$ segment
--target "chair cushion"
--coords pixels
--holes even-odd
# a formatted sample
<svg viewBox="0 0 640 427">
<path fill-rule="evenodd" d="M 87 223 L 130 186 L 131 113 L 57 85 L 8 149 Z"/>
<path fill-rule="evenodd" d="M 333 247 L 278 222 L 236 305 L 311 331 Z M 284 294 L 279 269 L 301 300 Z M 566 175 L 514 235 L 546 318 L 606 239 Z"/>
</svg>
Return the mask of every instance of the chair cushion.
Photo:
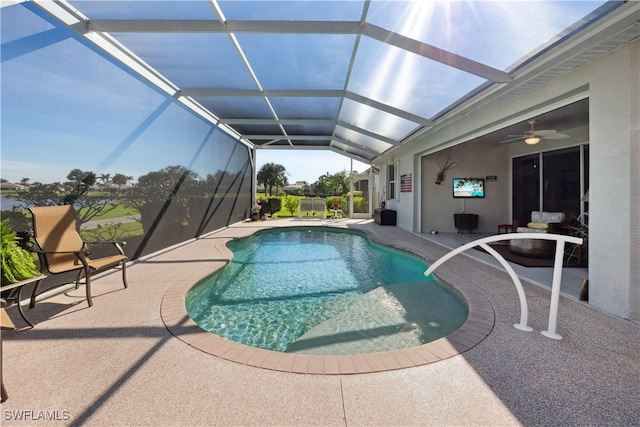
<svg viewBox="0 0 640 427">
<path fill-rule="evenodd" d="M 94 270 L 98 270 L 103 268 L 107 266 L 113 265 L 121 262 L 127 259 L 127 257 L 123 255 L 112 255 L 114 256 L 109 256 L 97 259 L 98 260 L 89 260 L 89 267 Z"/>
<path fill-rule="evenodd" d="M 544 230 L 548 229 L 548 225 L 547 223 L 533 222 L 529 222 L 527 225 L 528 228 L 543 230 Z"/>
<path fill-rule="evenodd" d="M 524 227 L 517 227 L 516 232 L 521 233 L 546 233 L 547 231 L 547 229 L 539 229 Z"/>
<path fill-rule="evenodd" d="M 535 223 L 558 223 L 563 222 L 565 216 L 564 212 L 550 212 L 532 211 L 531 217 L 531 221 Z"/>
</svg>

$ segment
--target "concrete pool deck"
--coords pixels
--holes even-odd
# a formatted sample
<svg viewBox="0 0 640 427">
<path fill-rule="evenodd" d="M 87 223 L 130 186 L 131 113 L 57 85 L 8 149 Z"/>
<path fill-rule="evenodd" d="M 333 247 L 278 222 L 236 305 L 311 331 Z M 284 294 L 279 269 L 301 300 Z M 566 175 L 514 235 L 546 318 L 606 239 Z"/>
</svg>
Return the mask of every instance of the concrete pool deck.
<svg viewBox="0 0 640 427">
<path fill-rule="evenodd" d="M 378 226 L 370 220 L 312 221 L 283 220 L 238 224 L 139 261 L 128 267 L 129 289 L 123 289 L 117 272 L 95 279 L 93 308 L 87 306 L 82 288 L 44 299 L 26 313 L 37 326 L 3 333 L 3 371 L 9 399 L 2 404 L 2 425 L 391 425 L 640 425 L 640 325 L 604 313 L 569 297 L 561 296 L 557 328 L 563 340 L 550 340 L 539 333 L 548 326 L 549 290 L 523 282 L 529 303 L 529 324 L 535 331 L 528 334 L 512 327 L 520 319 L 516 291 L 506 272 L 464 256 L 455 257 L 437 270 L 438 277 L 455 286 L 464 286 L 484 296 L 495 314 L 495 323 L 488 336 L 464 352 L 433 363 L 401 369 L 351 375 L 314 375 L 259 368 L 211 355 L 175 337 L 165 326 L 161 313 L 162 299 L 171 298 L 176 286 L 188 287 L 225 263 L 229 256 L 214 242 L 252 232 L 262 226 L 329 225 L 365 230 L 378 240 L 415 253 L 433 262 L 449 251 L 445 247 L 395 227 Z M 14 306 L 8 311 L 18 326 L 23 326 Z"/>
</svg>

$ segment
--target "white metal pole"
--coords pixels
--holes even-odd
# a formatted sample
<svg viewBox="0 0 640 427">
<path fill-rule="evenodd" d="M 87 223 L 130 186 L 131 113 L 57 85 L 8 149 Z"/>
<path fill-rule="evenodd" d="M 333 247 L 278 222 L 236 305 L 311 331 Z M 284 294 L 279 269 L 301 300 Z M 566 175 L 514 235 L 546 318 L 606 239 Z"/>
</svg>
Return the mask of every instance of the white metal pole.
<svg viewBox="0 0 640 427">
<path fill-rule="evenodd" d="M 350 194 L 351 196 L 349 202 L 349 218 L 353 218 L 353 210 L 354 202 L 353 204 L 354 196 L 354 192 L 353 171 L 353 159 L 350 159 Z"/>
<path fill-rule="evenodd" d="M 545 336 L 554 339 L 561 340 L 562 336 L 556 333 L 556 326 L 558 310 L 562 271 L 564 260 L 564 250 L 565 242 L 562 240 L 557 240 L 552 283 L 552 288 L 550 302 L 548 330 L 540 332 Z"/>
</svg>

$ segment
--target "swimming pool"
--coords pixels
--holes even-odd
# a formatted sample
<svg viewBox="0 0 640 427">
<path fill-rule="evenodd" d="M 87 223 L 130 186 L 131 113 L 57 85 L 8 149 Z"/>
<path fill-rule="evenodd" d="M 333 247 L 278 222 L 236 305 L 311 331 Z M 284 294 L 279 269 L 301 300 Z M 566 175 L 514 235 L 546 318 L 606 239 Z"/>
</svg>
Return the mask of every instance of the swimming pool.
<svg viewBox="0 0 640 427">
<path fill-rule="evenodd" d="M 467 318 L 468 310 L 465 300 L 445 286 L 423 275 L 428 265 L 420 258 L 371 242 L 366 236 L 355 232 L 316 227 L 267 230 L 229 243 L 228 247 L 234 254 L 232 262 L 226 267 L 195 285 L 186 295 L 186 309 L 193 321 L 202 328 L 224 338 L 251 346 L 270 350 L 312 354 L 356 354 L 404 348 L 429 342 L 447 335 L 461 326 Z"/>
</svg>

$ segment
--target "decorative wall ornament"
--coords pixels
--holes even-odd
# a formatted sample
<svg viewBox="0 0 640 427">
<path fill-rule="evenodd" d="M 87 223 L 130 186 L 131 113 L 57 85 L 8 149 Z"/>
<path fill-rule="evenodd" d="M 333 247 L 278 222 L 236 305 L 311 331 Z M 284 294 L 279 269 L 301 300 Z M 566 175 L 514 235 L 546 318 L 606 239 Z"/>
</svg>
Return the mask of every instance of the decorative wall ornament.
<svg viewBox="0 0 640 427">
<path fill-rule="evenodd" d="M 440 168 L 439 172 L 437 173 L 436 178 L 435 184 L 440 185 L 444 179 L 446 175 L 446 172 L 449 168 L 454 167 L 454 168 L 457 166 L 455 162 L 451 162 L 450 163 L 449 158 L 448 155 L 443 166 L 439 166 Z"/>
</svg>

